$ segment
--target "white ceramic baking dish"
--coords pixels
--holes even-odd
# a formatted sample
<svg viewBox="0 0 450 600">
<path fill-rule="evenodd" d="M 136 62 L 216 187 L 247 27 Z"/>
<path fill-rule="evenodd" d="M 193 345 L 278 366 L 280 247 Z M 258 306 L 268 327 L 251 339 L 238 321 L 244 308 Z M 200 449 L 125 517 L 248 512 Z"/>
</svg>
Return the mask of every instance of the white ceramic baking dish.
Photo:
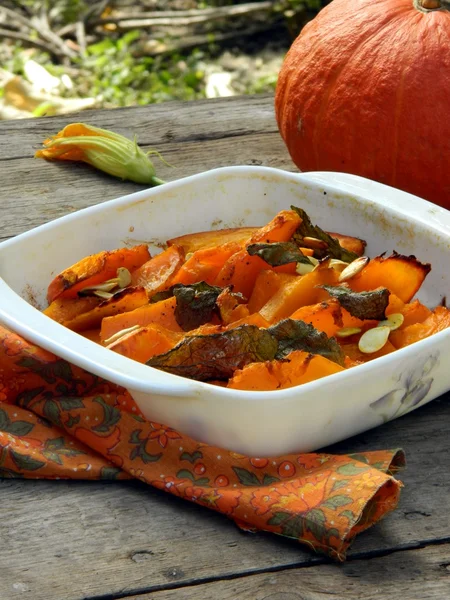
<svg viewBox="0 0 450 600">
<path fill-rule="evenodd" d="M 88 254 L 147 241 L 152 252 L 157 252 L 159 243 L 184 233 L 217 228 L 265 224 L 276 212 L 293 204 L 304 208 L 315 222 L 325 229 L 358 236 L 368 241 L 368 255 L 395 250 L 403 254 L 414 254 L 422 261 L 431 263 L 433 268 L 418 297 L 429 306 L 436 306 L 450 291 L 450 212 L 410 195 L 358 177 L 333 173 L 294 174 L 264 167 L 232 167 L 213 170 L 101 204 L 61 218 L 0 244 L 0 320 L 31 341 L 92 372 L 127 388 L 147 418 L 170 426 L 201 441 L 255 456 L 279 455 L 283 453 L 314 450 L 381 424 L 430 401 L 450 389 L 450 370 L 446 361 L 450 348 L 450 329 L 395 353 L 338 374 L 291 389 L 267 392 L 236 391 L 186 379 L 153 369 L 107 350 L 52 321 L 37 309 L 45 307 L 46 287 L 56 274 Z"/>
</svg>

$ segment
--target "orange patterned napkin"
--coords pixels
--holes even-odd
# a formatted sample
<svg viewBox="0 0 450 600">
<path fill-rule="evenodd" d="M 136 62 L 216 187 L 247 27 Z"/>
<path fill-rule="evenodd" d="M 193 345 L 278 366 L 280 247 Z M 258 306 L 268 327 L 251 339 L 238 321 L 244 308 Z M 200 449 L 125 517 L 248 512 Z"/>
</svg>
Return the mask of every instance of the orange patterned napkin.
<svg viewBox="0 0 450 600">
<path fill-rule="evenodd" d="M 339 560 L 344 560 L 346 550 L 356 534 L 372 525 L 397 506 L 401 484 L 391 475 L 404 464 L 404 452 L 397 450 L 376 451 L 355 455 L 306 454 L 267 458 L 252 458 L 197 442 L 164 425 L 144 420 L 133 400 L 126 391 L 87 372 L 26 341 L 17 335 L 0 327 L 0 477 L 63 479 L 139 479 L 153 486 L 227 515 L 243 529 L 269 531 L 296 539 Z"/>
</svg>

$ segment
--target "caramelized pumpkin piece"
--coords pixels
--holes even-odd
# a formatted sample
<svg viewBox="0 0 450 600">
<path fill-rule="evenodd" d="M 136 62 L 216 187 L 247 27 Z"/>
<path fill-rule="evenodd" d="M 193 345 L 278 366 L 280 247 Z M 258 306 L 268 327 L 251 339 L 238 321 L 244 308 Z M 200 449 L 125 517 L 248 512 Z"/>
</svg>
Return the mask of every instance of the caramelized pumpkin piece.
<svg viewBox="0 0 450 600">
<path fill-rule="evenodd" d="M 100 334 L 100 330 L 101 329 L 97 328 L 95 329 L 91 329 L 84 331 L 78 332 L 79 334 L 80 335 L 98 344 L 101 344 Z"/>
<path fill-rule="evenodd" d="M 264 260 L 257 256 L 250 256 L 245 248 L 231 256 L 220 271 L 215 281 L 215 285 L 223 287 L 228 286 L 232 286 L 233 291 L 242 293 L 248 299 L 252 292 L 258 274 L 269 266 Z M 250 239 L 248 245 L 262 242 L 266 243 L 283 242 L 289 241 L 301 222 L 300 217 L 293 211 L 280 211 L 276 217 L 265 226 L 257 230 Z M 294 263 L 275 268 L 282 272 L 287 273 L 295 273 L 295 263 Z"/>
<path fill-rule="evenodd" d="M 251 244 L 260 242 L 264 242 L 268 243 L 275 242 L 289 241 L 301 223 L 301 218 L 293 210 L 282 210 L 267 224 L 256 231 L 251 237 L 248 243 Z"/>
<path fill-rule="evenodd" d="M 386 287 L 397 296 L 405 303 L 409 302 L 414 296 L 420 288 L 426 276 L 431 269 L 431 265 L 419 261 L 413 256 L 404 256 L 394 252 L 392 255 L 386 258 L 381 256 L 372 259 L 360 273 L 347 282 L 352 289 L 359 292 L 373 290 L 379 287 Z"/>
<path fill-rule="evenodd" d="M 223 229 L 218 230 L 198 232 L 173 238 L 167 241 L 168 246 L 176 245 L 182 247 L 186 254 L 195 252 L 201 250 L 214 248 L 231 243 L 235 244 L 240 248 L 251 238 L 253 234 L 260 229 L 257 227 L 243 227 L 239 228 Z"/>
<path fill-rule="evenodd" d="M 107 348 L 134 360 L 141 363 L 145 363 L 152 357 L 166 352 L 175 346 L 182 337 L 182 334 L 171 331 L 160 326 L 150 325 L 126 334 L 110 344 Z"/>
<path fill-rule="evenodd" d="M 358 347 L 358 343 L 352 343 L 342 344 L 342 348 L 346 356 L 353 362 L 359 364 L 365 363 L 390 353 L 394 352 L 396 349 L 389 339 L 382 348 L 376 352 L 368 354 L 361 352 Z M 390 337 L 395 333 L 396 332 L 391 332 Z"/>
<path fill-rule="evenodd" d="M 43 311 L 47 316 L 63 325 L 65 325 L 78 316 L 91 310 L 102 302 L 101 298 L 93 296 L 92 297 L 74 298 L 63 298 L 59 297 L 55 300 Z"/>
<path fill-rule="evenodd" d="M 404 319 L 403 323 L 399 329 L 404 329 L 410 325 L 423 322 L 432 314 L 431 310 L 417 300 L 415 300 L 412 302 L 404 305 L 403 309 L 396 312 L 403 313 Z"/>
<path fill-rule="evenodd" d="M 259 272 L 254 285 L 253 290 L 248 303 L 248 307 L 251 314 L 260 310 L 280 288 L 280 287 L 288 282 L 296 279 L 297 275 L 292 275 L 280 273 L 271 269 L 266 269 Z"/>
<path fill-rule="evenodd" d="M 419 323 L 415 323 L 403 328 L 393 331 L 390 335 L 390 339 L 392 343 L 397 349 L 405 347 L 450 327 L 450 311 L 446 307 L 438 306 L 431 314 L 427 316 L 423 322 Z"/>
<path fill-rule="evenodd" d="M 47 296 L 49 304 L 59 297 L 68 298 L 76 298 L 79 292 L 84 288 L 100 284 L 108 280 L 116 277 L 118 268 L 123 267 L 132 272 L 151 258 L 146 243 L 129 248 L 125 248 L 109 251 L 104 251 L 97 254 L 88 256 L 77 263 L 66 269 L 56 276 L 49 286 Z"/>
<path fill-rule="evenodd" d="M 231 242 L 224 245 L 215 247 L 197 250 L 191 255 L 181 267 L 173 279 L 172 284 L 180 283 L 186 285 L 203 281 L 209 284 L 213 284 L 224 264 L 231 256 L 240 250 L 240 245 L 235 242 Z"/>
<path fill-rule="evenodd" d="M 336 332 L 343 327 L 342 312 L 340 305 L 336 300 L 330 298 L 330 300 L 315 304 L 302 307 L 298 309 L 292 314 L 290 318 L 303 321 L 312 325 L 318 330 L 324 332 L 330 337 L 335 336 Z"/>
<path fill-rule="evenodd" d="M 103 301 L 87 312 L 78 315 L 65 323 L 66 327 L 75 331 L 82 331 L 99 327 L 104 318 L 134 310 L 148 303 L 148 297 L 146 291 L 142 288 L 126 288 L 115 294 L 112 298 Z"/>
<path fill-rule="evenodd" d="M 144 287 L 150 296 L 158 292 L 168 289 L 172 284 L 177 272 L 184 262 L 184 253 L 183 249 L 174 245 L 158 254 L 146 262 L 132 273 L 132 285 Z"/>
<path fill-rule="evenodd" d="M 101 326 L 101 339 L 103 343 L 117 333 L 124 330 L 137 325 L 143 327 L 153 324 L 157 324 L 167 329 L 177 332 L 182 331 L 175 318 L 176 301 L 174 297 L 151 304 L 147 304 L 135 310 L 109 317 L 103 318 Z"/>
<path fill-rule="evenodd" d="M 239 296 L 231 292 L 230 288 L 225 288 L 219 295 L 216 301 L 216 305 L 219 311 L 221 320 L 224 325 L 228 325 L 238 320 L 244 319 L 249 316 L 249 311 L 247 306 L 240 301 Z"/>
<path fill-rule="evenodd" d="M 334 232 L 327 232 L 330 236 L 338 240 L 341 247 L 360 256 L 364 255 L 366 244 L 364 240 L 354 237 Z"/>
<path fill-rule="evenodd" d="M 294 351 L 284 361 L 269 361 L 262 363 L 252 363 L 237 371 L 228 383 L 228 388 L 246 390 L 263 391 L 288 388 L 306 383 L 344 370 L 344 368 L 320 355 L 314 355 L 301 351 Z"/>
<path fill-rule="evenodd" d="M 315 304 L 328 296 L 327 292 L 317 286 L 326 285 L 332 285 L 337 283 L 338 274 L 335 270 L 330 268 L 325 263 L 320 265 L 310 273 L 298 277 L 282 286 L 260 310 L 261 315 L 270 323 L 274 323 L 291 315 L 299 308 L 308 305 Z"/>
</svg>

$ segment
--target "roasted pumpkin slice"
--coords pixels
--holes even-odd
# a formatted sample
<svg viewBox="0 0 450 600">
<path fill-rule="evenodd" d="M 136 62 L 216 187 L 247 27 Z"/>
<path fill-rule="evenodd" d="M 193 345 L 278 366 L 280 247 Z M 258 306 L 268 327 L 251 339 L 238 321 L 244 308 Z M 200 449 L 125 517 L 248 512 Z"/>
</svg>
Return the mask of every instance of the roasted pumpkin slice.
<svg viewBox="0 0 450 600">
<path fill-rule="evenodd" d="M 134 288 L 132 287 L 123 289 L 108 299 L 103 301 L 95 307 L 88 311 L 78 315 L 65 323 L 66 327 L 75 331 L 82 331 L 99 327 L 104 318 L 134 310 L 148 303 L 148 297 L 144 288 Z"/>
<path fill-rule="evenodd" d="M 184 250 L 180 247 L 174 245 L 151 258 L 132 273 L 131 281 L 132 285 L 144 287 L 150 296 L 154 294 L 167 289 L 172 285 L 174 277 L 184 262 Z"/>
<path fill-rule="evenodd" d="M 195 252 L 199 250 L 205 250 L 232 243 L 237 244 L 240 248 L 246 243 L 259 228 L 257 227 L 243 227 L 239 228 L 224 229 L 188 234 L 171 239 L 167 241 L 168 246 L 176 245 L 183 248 L 186 254 Z"/>
<path fill-rule="evenodd" d="M 371 260 L 360 273 L 347 281 L 348 285 L 354 290 L 360 292 L 373 290 L 379 287 L 386 287 L 393 293 L 406 303 L 410 302 L 421 286 L 425 278 L 431 269 L 431 265 L 427 263 L 422 263 L 413 256 L 405 256 L 394 252 L 391 256 L 387 257 L 379 256 Z"/>
<path fill-rule="evenodd" d="M 119 332 L 134 326 L 144 327 L 153 324 L 158 324 L 165 328 L 175 331 L 181 332 L 182 330 L 176 320 L 175 316 L 176 300 L 172 297 L 152 304 L 147 304 L 128 312 L 104 318 L 101 325 L 101 339 L 103 343 Z"/>
<path fill-rule="evenodd" d="M 237 371 L 228 383 L 228 387 L 234 389 L 262 391 L 288 388 L 306 383 L 344 370 L 344 368 L 320 355 L 313 355 L 303 351 L 295 351 L 282 361 L 269 361 L 262 363 L 252 363 Z"/>
<path fill-rule="evenodd" d="M 50 284 L 48 289 L 47 296 L 49 304 L 59 297 L 68 298 L 76 298 L 82 289 L 103 283 L 116 277 L 118 268 L 123 267 L 132 272 L 150 259 L 150 254 L 146 243 L 129 248 L 125 248 L 109 251 L 104 251 L 97 254 L 88 256 L 57 275 Z"/>
</svg>

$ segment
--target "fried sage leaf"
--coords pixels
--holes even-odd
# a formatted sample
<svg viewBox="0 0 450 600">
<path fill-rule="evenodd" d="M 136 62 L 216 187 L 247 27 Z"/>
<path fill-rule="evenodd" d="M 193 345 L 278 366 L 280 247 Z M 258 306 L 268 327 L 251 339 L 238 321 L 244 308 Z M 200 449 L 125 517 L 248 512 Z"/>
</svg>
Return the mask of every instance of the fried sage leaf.
<svg viewBox="0 0 450 600">
<path fill-rule="evenodd" d="M 204 282 L 200 282 L 190 285 L 176 284 L 173 288 L 173 294 L 176 299 L 176 307 L 174 313 L 177 322 L 184 331 L 188 331 L 196 328 L 210 321 L 217 312 L 217 308 L 216 301 L 223 288 L 212 286 Z"/>
<path fill-rule="evenodd" d="M 323 332 L 319 331 L 309 323 L 300 320 L 290 319 L 286 319 L 267 329 L 267 331 L 278 341 L 278 347 L 276 355 L 276 359 L 281 359 L 286 357 L 289 353 L 297 350 L 301 350 L 314 354 L 319 354 L 343 367 L 345 356 L 335 338 L 330 338 Z"/>
<path fill-rule="evenodd" d="M 326 248 L 315 249 L 314 256 L 319 259 L 327 256 L 348 262 L 355 260 L 359 256 L 355 253 L 347 250 L 340 245 L 338 240 L 332 237 L 318 226 L 313 225 L 308 215 L 303 209 L 291 205 L 291 209 L 297 213 L 301 217 L 302 221 L 293 237 L 294 240 L 299 246 L 308 245 L 303 243 L 303 238 L 314 238 L 326 243 Z"/>
<path fill-rule="evenodd" d="M 150 304 L 157 303 L 157 302 L 171 298 L 174 296 L 173 289 L 173 287 L 170 288 L 156 293 L 152 296 L 151 297 L 149 301 Z"/>
<path fill-rule="evenodd" d="M 170 373 L 201 381 L 230 379 L 236 369 L 240 369 L 251 362 L 260 362 L 274 359 L 277 352 L 278 342 L 267 330 L 250 325 L 244 325 L 219 334 L 188 336 L 176 346 L 166 353 L 152 357 L 146 364 Z"/>
<path fill-rule="evenodd" d="M 255 243 L 247 246 L 247 252 L 252 256 L 256 255 L 263 259 L 267 263 L 271 266 L 275 267 L 291 263 L 302 263 L 312 265 L 312 263 L 307 256 L 303 254 L 296 244 L 292 242 L 277 242 L 273 243 Z"/>
<path fill-rule="evenodd" d="M 390 293 L 388 289 L 384 288 L 372 291 L 364 292 L 355 292 L 345 286 L 333 286 L 323 285 L 322 287 L 332 296 L 338 300 L 339 304 L 349 312 L 353 316 L 365 320 L 383 320 L 386 318 L 385 311 L 388 305 Z"/>
</svg>

